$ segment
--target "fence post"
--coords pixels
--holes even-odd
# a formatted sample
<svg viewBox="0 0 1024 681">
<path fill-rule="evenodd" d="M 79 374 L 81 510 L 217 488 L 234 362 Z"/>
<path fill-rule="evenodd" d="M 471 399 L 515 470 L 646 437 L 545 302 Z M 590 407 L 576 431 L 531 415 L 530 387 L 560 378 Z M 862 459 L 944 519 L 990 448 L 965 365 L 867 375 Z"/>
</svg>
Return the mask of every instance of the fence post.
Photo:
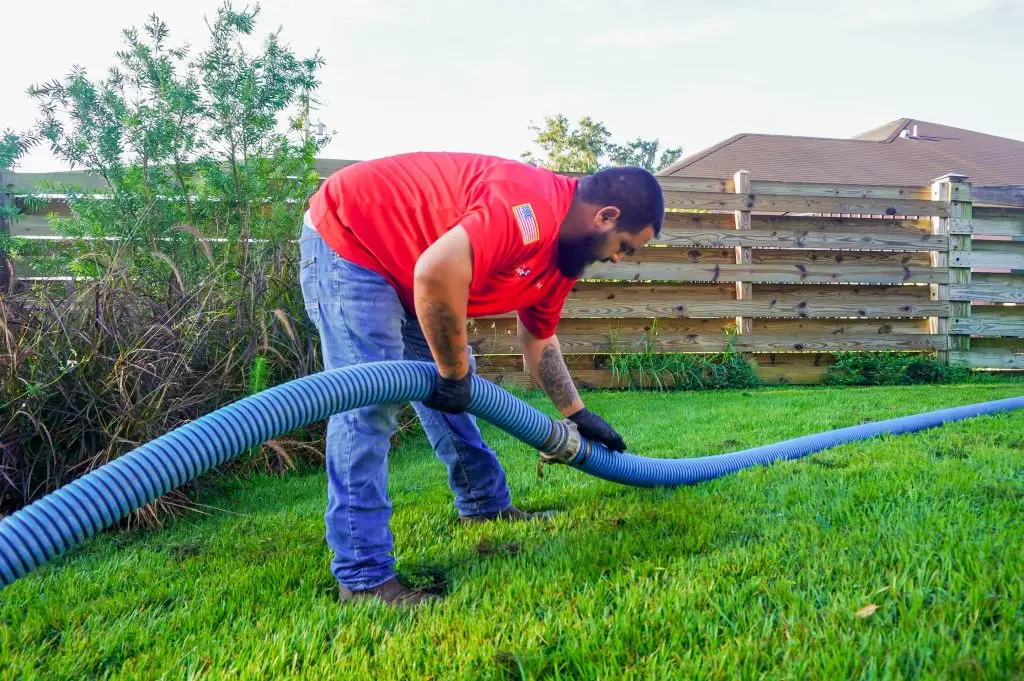
<svg viewBox="0 0 1024 681">
<path fill-rule="evenodd" d="M 932 217 L 932 230 L 934 234 L 947 236 L 949 253 L 931 252 L 932 266 L 948 266 L 950 275 L 949 284 L 931 284 L 931 300 L 950 301 L 948 318 L 930 318 L 930 333 L 946 335 L 948 351 L 938 352 L 938 359 L 948 364 L 951 359 L 961 360 L 970 348 L 970 334 L 950 334 L 950 320 L 964 319 L 970 316 L 971 301 L 958 300 L 962 295 L 950 296 L 951 287 L 960 290 L 970 284 L 971 278 L 970 260 L 972 203 L 968 176 L 950 173 L 934 180 L 932 184 L 932 200 L 950 202 L 949 217 Z"/>
<path fill-rule="evenodd" d="M 740 170 L 734 174 L 734 193 L 750 194 L 750 183 L 749 170 Z M 747 210 L 734 210 L 735 226 L 736 230 L 751 230 L 751 212 Z M 752 263 L 752 248 L 745 246 L 735 246 L 735 258 L 736 264 L 744 264 L 748 265 Z M 752 300 L 752 283 L 739 281 L 735 283 L 737 300 Z M 738 334 L 747 335 L 752 334 L 752 319 L 748 317 L 736 316 L 735 321 Z"/>
</svg>

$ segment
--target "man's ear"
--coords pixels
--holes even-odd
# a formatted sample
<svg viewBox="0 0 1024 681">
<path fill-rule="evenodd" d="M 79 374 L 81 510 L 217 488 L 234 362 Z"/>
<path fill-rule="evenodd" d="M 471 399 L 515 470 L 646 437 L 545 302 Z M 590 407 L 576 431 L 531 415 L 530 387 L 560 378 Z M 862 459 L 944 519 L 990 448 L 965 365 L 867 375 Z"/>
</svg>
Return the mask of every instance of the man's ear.
<svg viewBox="0 0 1024 681">
<path fill-rule="evenodd" d="M 600 228 L 606 228 L 615 223 L 621 214 L 621 212 L 619 208 L 615 206 L 607 206 L 602 208 L 595 214 L 594 225 Z"/>
</svg>

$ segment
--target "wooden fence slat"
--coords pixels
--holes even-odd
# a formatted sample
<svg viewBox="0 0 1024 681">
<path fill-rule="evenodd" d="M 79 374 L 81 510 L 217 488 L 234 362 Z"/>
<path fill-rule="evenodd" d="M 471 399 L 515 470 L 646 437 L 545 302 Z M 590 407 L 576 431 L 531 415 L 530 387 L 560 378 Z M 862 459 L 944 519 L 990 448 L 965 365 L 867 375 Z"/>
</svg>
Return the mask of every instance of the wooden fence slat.
<svg viewBox="0 0 1024 681">
<path fill-rule="evenodd" d="M 704 192 L 687 192 L 665 191 L 665 203 L 667 208 L 721 210 L 731 211 L 743 210 L 784 213 L 788 212 L 807 213 L 909 216 L 948 216 L 948 206 L 940 202 L 905 199 L 885 199 L 830 197 L 799 197 L 783 195 L 734 194 Z"/>
<path fill-rule="evenodd" d="M 954 252 L 950 254 L 950 267 L 1001 269 L 1024 269 L 1024 243 L 1002 241 L 990 242 L 972 240 L 971 250 L 967 252 Z"/>
<path fill-rule="evenodd" d="M 791 335 L 753 334 L 749 336 L 738 336 L 733 348 L 740 352 L 809 352 L 947 350 L 947 336 L 924 334 L 852 335 L 802 335 L 798 337 Z M 620 337 L 613 346 L 604 335 L 568 335 L 563 337 L 560 333 L 559 339 L 563 352 L 571 353 L 644 352 L 648 347 L 644 338 Z M 657 352 L 721 352 L 727 348 L 726 340 L 720 335 L 691 334 L 660 337 L 654 344 Z M 519 354 L 521 350 L 512 337 L 487 337 L 473 342 L 481 354 Z"/>
<path fill-rule="evenodd" d="M 844 185 L 834 185 L 818 183 L 800 183 L 769 181 L 762 181 L 754 179 L 751 183 L 750 193 L 759 194 L 790 195 L 809 196 L 836 197 L 864 199 L 864 198 L 890 200 L 897 199 L 930 200 L 930 192 L 927 188 L 919 186 Z"/>
<path fill-rule="evenodd" d="M 1024 303 L 1024 278 L 1018 275 L 1008 274 L 982 273 L 974 272 L 970 283 L 966 285 L 950 285 L 950 300 L 971 302 Z"/>
<path fill-rule="evenodd" d="M 860 224 L 847 227 L 828 224 L 809 224 L 805 219 L 800 226 L 791 226 L 781 221 L 771 223 L 759 216 L 754 216 L 751 230 L 726 230 L 709 220 L 702 221 L 694 220 L 692 225 L 681 222 L 667 222 L 656 244 L 686 248 L 772 248 L 879 250 L 921 251 L 926 252 L 948 250 L 948 241 L 944 238 L 914 229 L 892 229 L 882 220 L 872 220 L 874 227 Z"/>
<path fill-rule="evenodd" d="M 846 302 L 864 302 L 868 304 L 881 299 L 896 302 L 918 304 L 930 301 L 930 288 L 926 285 L 867 285 L 845 284 L 755 284 L 754 291 L 756 299 L 788 299 L 805 300 L 811 303 Z"/>
<path fill-rule="evenodd" d="M 872 264 L 838 267 L 827 264 L 811 264 L 776 262 L 765 264 L 741 265 L 720 264 L 708 265 L 669 263 L 639 266 L 623 261 L 611 267 L 598 263 L 593 266 L 586 276 L 593 279 L 639 281 L 733 282 L 748 281 L 755 283 L 809 283 L 893 284 L 910 283 L 949 283 L 948 268 L 919 266 L 914 267 L 885 264 Z"/>
<path fill-rule="evenodd" d="M 983 336 L 997 336 L 1024 337 L 1024 308 L 1020 307 L 985 306 L 972 306 L 970 317 L 950 317 L 950 333 Z"/>
<path fill-rule="evenodd" d="M 1024 212 L 1018 219 L 1009 218 L 980 218 L 976 215 L 972 221 L 972 234 L 977 237 L 1024 237 Z"/>
<path fill-rule="evenodd" d="M 970 353 L 951 353 L 951 363 L 972 368 L 1011 369 L 1024 369 L 1024 339 L 1012 338 L 972 338 Z"/>
<path fill-rule="evenodd" d="M 1024 207 L 1024 185 L 974 185 L 972 191 L 974 203 L 992 204 L 1002 206 Z"/>
<path fill-rule="evenodd" d="M 798 287 L 808 290 L 772 292 L 756 287 L 750 300 L 736 300 L 717 287 L 709 287 L 702 291 L 697 288 L 704 285 L 669 285 L 657 287 L 607 284 L 581 283 L 565 302 L 562 313 L 563 318 L 657 318 L 725 318 L 731 315 L 755 318 L 915 318 L 935 316 L 948 317 L 949 303 L 924 299 L 902 294 L 899 289 L 911 291 L 916 287 L 883 288 L 874 295 L 854 292 L 850 287 L 828 286 L 817 292 L 813 286 Z M 492 318 L 514 318 L 514 311 Z"/>
<path fill-rule="evenodd" d="M 966 367 L 973 369 L 1024 369 L 1024 352 L 1013 352 L 1006 350 L 977 348 L 972 347 L 969 351 L 949 351 L 950 365 Z"/>
</svg>

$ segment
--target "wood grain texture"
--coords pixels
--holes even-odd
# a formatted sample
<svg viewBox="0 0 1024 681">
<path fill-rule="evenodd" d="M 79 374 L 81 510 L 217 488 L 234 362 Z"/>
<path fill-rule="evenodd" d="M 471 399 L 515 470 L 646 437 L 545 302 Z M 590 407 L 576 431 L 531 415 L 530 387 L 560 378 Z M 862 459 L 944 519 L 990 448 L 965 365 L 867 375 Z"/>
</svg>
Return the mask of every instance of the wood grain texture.
<svg viewBox="0 0 1024 681">
<path fill-rule="evenodd" d="M 973 202 L 979 204 L 990 204 L 1000 206 L 1024 207 L 1024 185 L 972 185 L 971 190 Z"/>
<path fill-rule="evenodd" d="M 970 317 L 956 317 L 950 318 L 950 333 L 981 336 L 995 336 L 1024 337 L 1024 307 L 978 306 L 972 306 Z"/>
<path fill-rule="evenodd" d="M 607 284 L 581 283 L 568 297 L 563 308 L 563 318 L 726 318 L 734 316 L 766 318 L 825 318 L 844 317 L 867 318 L 907 318 L 937 316 L 948 316 L 949 303 L 928 300 L 926 288 L 918 287 L 795 286 L 784 289 L 757 286 L 750 299 L 740 300 L 731 297 L 731 292 L 718 285 L 673 285 L 652 286 L 629 284 Z M 493 318 L 513 318 L 516 313 L 510 312 Z"/>
<path fill-rule="evenodd" d="M 1021 216 L 1017 218 L 998 217 L 986 218 L 980 218 L 976 216 L 972 219 L 972 235 L 980 237 L 990 236 L 995 237 L 1024 237 L 1024 211 L 1022 211 Z"/>
<path fill-rule="evenodd" d="M 814 197 L 771 194 L 731 194 L 708 192 L 677 191 L 667 190 L 665 194 L 666 207 L 686 209 L 699 209 L 732 211 L 739 210 L 780 213 L 792 212 L 805 213 L 909 216 L 948 216 L 948 204 L 914 199 L 884 199 L 841 197 Z"/>
<path fill-rule="evenodd" d="M 1014 338 L 976 338 L 971 339 L 970 353 L 959 353 L 954 357 L 954 352 L 950 352 L 950 361 L 959 365 L 977 368 L 1014 369 L 1024 369 L 1024 339 Z"/>
<path fill-rule="evenodd" d="M 766 194 L 854 198 L 861 199 L 866 198 L 892 200 L 899 199 L 930 200 L 930 188 L 923 186 L 844 185 L 836 185 L 820 183 L 801 183 L 770 181 L 762 181 L 754 179 L 751 183 L 750 191 L 754 193 Z"/>
<path fill-rule="evenodd" d="M 876 264 L 831 266 L 826 263 L 809 264 L 778 261 L 765 264 L 742 265 L 716 264 L 701 265 L 695 264 L 665 263 L 643 266 L 636 266 L 626 260 L 611 267 L 595 267 L 587 274 L 588 278 L 611 280 L 642 281 L 717 282 L 749 281 L 755 283 L 809 283 L 891 284 L 914 283 L 949 283 L 948 268 L 935 268 L 924 266 L 902 266 L 894 264 Z"/>
<path fill-rule="evenodd" d="M 949 256 L 949 267 L 956 267 L 990 269 L 1024 269 L 1024 243 L 1005 241 L 990 242 L 971 240 L 971 250 L 967 252 L 951 252 Z"/>
<path fill-rule="evenodd" d="M 1024 370 L 1024 352 L 1012 352 L 1005 350 L 977 349 L 973 347 L 968 351 L 952 351 L 948 352 L 950 364 L 954 366 L 968 367 L 974 369 L 1017 369 Z"/>
<path fill-rule="evenodd" d="M 930 291 L 928 286 L 920 284 L 898 285 L 866 285 L 834 284 L 757 284 L 754 288 L 756 299 L 787 298 L 799 298 L 804 300 L 821 302 L 836 301 L 856 301 L 882 298 L 895 301 L 930 301 Z"/>
<path fill-rule="evenodd" d="M 948 240 L 932 234 L 921 234 L 914 230 L 898 230 L 854 231 L 840 232 L 819 228 L 815 230 L 754 228 L 744 232 L 682 227 L 666 227 L 663 231 L 659 242 L 668 245 L 690 248 L 747 247 L 752 248 L 786 248 L 872 250 L 898 250 L 923 252 L 948 250 Z"/>
<path fill-rule="evenodd" d="M 851 320 L 828 322 L 821 320 L 785 320 L 759 319 L 753 321 L 753 332 L 748 336 L 736 336 L 735 349 L 746 352 L 780 352 L 903 349 L 946 349 L 946 337 L 926 334 L 926 320 L 889 320 L 882 322 Z M 663 319 L 655 326 L 645 321 L 621 319 L 611 321 L 587 319 L 563 319 L 556 332 L 565 354 L 579 354 L 644 351 L 649 348 L 657 352 L 714 352 L 726 349 L 727 339 L 723 331 L 732 322 L 723 320 Z M 469 333 L 470 342 L 478 354 L 517 354 L 521 352 L 515 337 L 515 321 L 503 319 L 482 325 Z"/>
<path fill-rule="evenodd" d="M 818 384 L 834 360 L 833 355 L 820 353 L 792 353 L 768 354 L 752 353 L 749 358 L 761 380 L 770 385 L 783 384 Z M 629 378 L 606 367 L 570 367 L 570 373 L 578 389 L 638 388 L 657 388 L 657 383 L 634 372 L 632 384 Z M 526 389 L 537 389 L 536 385 L 528 374 L 511 367 L 507 368 L 485 366 L 480 371 L 480 375 L 501 385 L 510 386 Z M 666 388 L 674 385 L 671 376 L 661 378 Z"/>
<path fill-rule="evenodd" d="M 1009 274 L 977 273 L 972 273 L 971 283 L 964 285 L 950 285 L 950 299 L 957 301 L 996 302 L 1001 303 L 1024 303 L 1024 276 Z"/>
</svg>

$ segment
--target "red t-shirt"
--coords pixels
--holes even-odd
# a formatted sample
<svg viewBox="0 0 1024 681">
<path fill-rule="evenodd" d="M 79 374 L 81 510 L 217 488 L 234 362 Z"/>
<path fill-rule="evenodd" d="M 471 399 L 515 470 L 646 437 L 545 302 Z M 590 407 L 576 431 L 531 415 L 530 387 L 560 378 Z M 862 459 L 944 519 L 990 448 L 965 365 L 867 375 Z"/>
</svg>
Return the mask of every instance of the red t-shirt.
<svg viewBox="0 0 1024 681">
<path fill-rule="evenodd" d="M 311 198 L 310 209 L 312 223 L 325 242 L 344 259 L 382 274 L 395 288 L 406 310 L 414 311 L 413 284 L 414 267 L 421 253 L 448 230 L 460 224 L 468 234 L 473 254 L 473 271 L 466 314 L 472 318 L 516 311 L 526 328 L 538 338 L 548 338 L 555 333 L 563 303 L 576 280 L 563 276 L 556 267 L 558 229 L 570 207 L 578 180 L 514 161 L 483 155 L 459 153 L 412 153 L 353 164 L 331 175 Z"/>
</svg>

